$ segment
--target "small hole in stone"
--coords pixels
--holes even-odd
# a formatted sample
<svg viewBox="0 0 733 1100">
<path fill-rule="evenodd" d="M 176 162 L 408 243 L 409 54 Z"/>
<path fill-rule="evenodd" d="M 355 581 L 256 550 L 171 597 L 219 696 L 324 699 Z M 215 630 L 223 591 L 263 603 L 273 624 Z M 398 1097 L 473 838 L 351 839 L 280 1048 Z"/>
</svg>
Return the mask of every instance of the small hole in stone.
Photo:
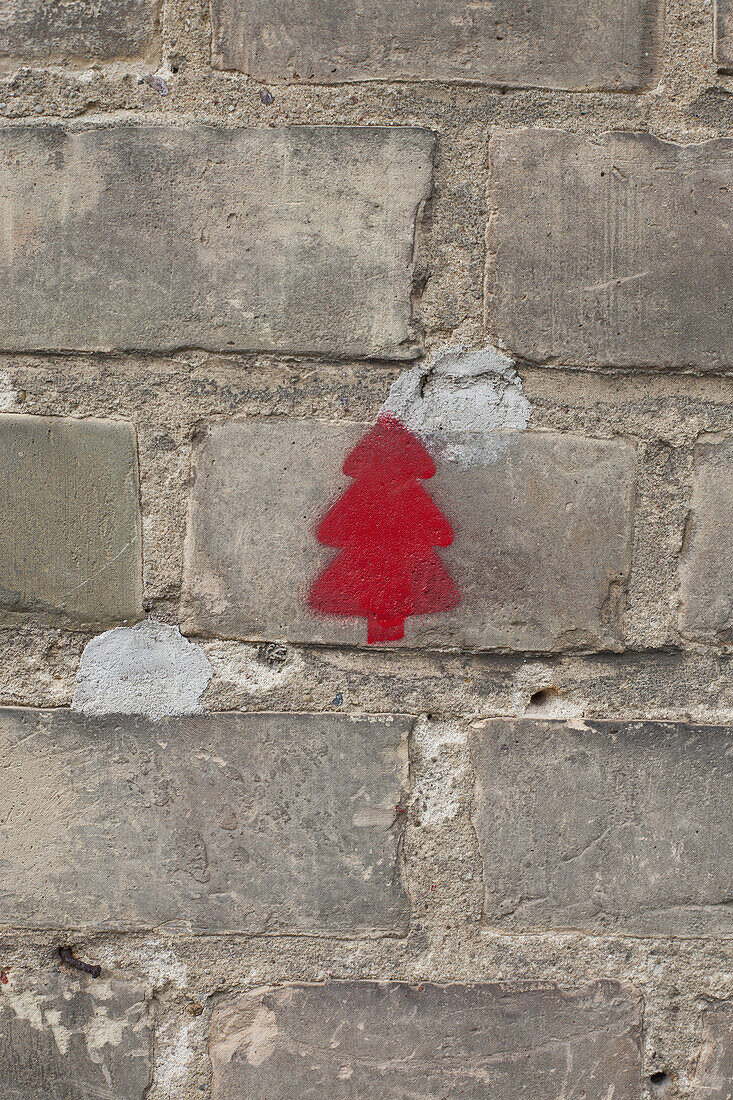
<svg viewBox="0 0 733 1100">
<path fill-rule="evenodd" d="M 529 700 L 528 707 L 533 708 L 543 707 L 558 697 L 560 693 L 554 687 L 550 686 L 538 690 L 532 693 Z"/>
<path fill-rule="evenodd" d="M 663 1071 L 656 1071 L 650 1075 L 648 1079 L 652 1094 L 656 1097 L 667 1097 L 671 1091 L 673 1082 L 671 1076 L 667 1073 Z"/>
</svg>

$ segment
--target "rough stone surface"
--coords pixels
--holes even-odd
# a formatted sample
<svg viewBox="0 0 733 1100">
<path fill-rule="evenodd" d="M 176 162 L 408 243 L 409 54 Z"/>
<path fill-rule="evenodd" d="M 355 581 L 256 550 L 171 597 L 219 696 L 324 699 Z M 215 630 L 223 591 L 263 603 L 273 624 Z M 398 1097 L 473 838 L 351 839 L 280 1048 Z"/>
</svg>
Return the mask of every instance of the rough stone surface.
<svg viewBox="0 0 733 1100">
<path fill-rule="evenodd" d="M 57 350 L 166 349 L 194 346 L 218 350 L 254 350 L 409 358 L 419 349 L 412 313 L 412 261 L 419 210 L 431 192 L 434 134 L 406 127 L 288 127 L 280 129 L 228 129 L 204 125 L 120 124 L 71 130 L 60 125 L 8 128 L 0 135 L 0 192 L 4 197 L 7 231 L 0 249 L 0 348 Z"/>
<path fill-rule="evenodd" d="M 213 670 L 206 656 L 199 646 L 187 641 L 176 627 L 149 619 L 131 628 L 118 627 L 92 639 L 85 648 L 80 661 L 72 705 L 75 710 L 90 715 L 117 714 L 137 714 L 156 720 L 167 717 L 201 712 L 200 698 L 212 676 Z"/>
<path fill-rule="evenodd" d="M 101 3 L 90 0 L 54 0 L 4 0 L 0 12 L 0 66 L 4 58 L 27 61 L 100 60 L 137 57 L 147 53 L 155 38 L 160 0 L 105 0 Z"/>
<path fill-rule="evenodd" d="M 95 980 L 67 971 L 42 975 L 18 974 L 13 971 L 0 986 L 0 1097 L 9 1100 L 143 1100 L 151 1081 L 151 1025 L 144 987 L 136 983 L 106 976 Z"/>
<path fill-rule="evenodd" d="M 703 1015 L 703 1040 L 693 1084 L 695 1100 L 733 1100 L 733 1001 L 709 1004 Z"/>
<path fill-rule="evenodd" d="M 107 420 L 48 418 L 7 413 L 0 416 L 0 620 L 16 622 L 21 618 L 71 623 L 109 623 L 138 617 L 141 613 L 141 527 L 135 428 L 131 424 Z"/>
<path fill-rule="evenodd" d="M 633 566 L 627 589 L 624 652 L 506 653 L 292 644 L 197 638 L 216 670 L 203 699 L 210 710 L 416 714 L 411 740 L 411 798 L 407 805 L 403 868 L 411 905 L 411 931 L 404 937 L 186 932 L 173 922 L 155 931 L 5 930 L 0 934 L 0 975 L 40 974 L 58 970 L 57 944 L 70 941 L 79 957 L 140 981 L 154 991 L 155 1039 L 149 1100 L 210 1100 L 209 1025 L 214 1004 L 260 986 L 338 978 L 419 982 L 551 981 L 566 991 L 603 978 L 634 984 L 644 999 L 643 1082 L 626 1100 L 701 1100 L 695 1081 L 705 1003 L 733 1000 L 733 939 L 730 935 L 650 937 L 575 930 L 532 932 L 482 924 L 483 870 L 471 818 L 472 777 L 465 739 L 472 721 L 512 715 L 733 723 L 733 646 L 680 634 L 680 554 L 693 484 L 693 449 L 701 436 L 733 437 L 733 372 L 537 365 L 514 355 L 524 397 L 531 403 L 530 431 L 628 440 L 636 451 Z M 283 83 L 212 69 L 209 0 L 167 0 L 160 29 L 160 65 L 142 61 L 9 66 L 0 76 L 0 117 L 10 126 L 149 120 L 243 126 L 420 126 L 437 132 L 434 193 L 416 241 L 413 283 L 428 353 L 452 343 L 483 350 L 491 341 L 483 321 L 485 234 L 491 208 L 486 143 L 494 130 L 529 126 L 597 137 L 608 130 L 646 131 L 682 145 L 733 135 L 733 84 L 713 57 L 713 6 L 705 0 L 669 0 L 653 86 L 637 94 L 519 89 L 466 82 L 368 80 L 346 84 Z M 137 426 L 141 473 L 145 614 L 177 623 L 189 484 L 190 442 L 202 423 L 263 416 L 372 423 L 405 363 L 268 353 L 228 354 L 189 347 L 174 354 L 0 353 L 0 411 L 62 417 L 123 418 Z M 53 624 L 23 623 L 0 628 L 0 705 L 70 707 L 82 649 L 105 625 L 70 631 Z M 695 207 L 679 213 L 679 253 L 693 266 L 704 262 L 689 242 Z M 198 186 L 196 164 L 177 172 L 176 189 Z M 2 790 L 0 820 L 16 828 L 14 802 Z M 0 243 L 10 230 L 4 189 L 0 183 Z M 84 785 L 84 754 L 74 760 L 74 783 Z M 526 206 L 518 212 L 517 236 L 532 214 Z M 262 175 L 257 192 L 265 202 L 271 179 Z M 717 276 L 723 289 L 730 285 L 729 262 Z M 428 397 L 440 387 L 434 372 L 425 384 Z M 648 234 L 662 218 L 659 208 L 644 227 Z M 123 181 L 141 193 L 132 169 Z M 521 291 L 532 297 L 540 272 Z M 105 225 L 110 250 L 119 236 Z"/>
<path fill-rule="evenodd" d="M 729 0 L 716 0 L 715 9 L 715 58 L 726 70 L 733 68 L 733 3 Z"/>
<path fill-rule="evenodd" d="M 404 645 L 551 650 L 621 645 L 624 583 L 630 566 L 631 505 L 633 492 L 634 448 L 622 443 L 548 433 L 514 432 L 493 465 L 464 468 L 445 462 L 425 487 L 454 528 L 455 542 L 440 553 L 463 599 L 454 611 L 406 619 Z M 313 527 L 349 482 L 340 472 L 345 456 L 366 429 L 366 425 L 261 419 L 212 427 L 196 451 L 184 570 L 183 620 L 187 631 L 239 638 L 357 644 L 367 642 L 364 620 L 318 616 L 307 607 L 308 589 L 333 552 L 317 543 Z"/>
<path fill-rule="evenodd" d="M 182 925 L 204 931 L 375 933 L 404 933 L 409 911 L 397 862 L 401 817 L 396 811 L 407 777 L 407 719 L 301 715 L 226 714 L 153 723 L 133 718 L 86 719 L 67 711 L 4 710 L 0 715 L 0 781 L 15 810 L 0 828 L 0 908 L 3 924 L 28 928 L 132 928 Z"/>
<path fill-rule="evenodd" d="M 459 0 L 431 0 L 419 5 L 372 0 L 358 6 L 343 0 L 324 4 L 318 0 L 285 0 L 275 10 L 263 0 L 211 0 L 214 64 L 223 69 L 240 69 L 261 80 L 311 80 L 322 83 L 374 80 L 474 81 L 507 85 L 558 88 L 635 88 L 649 84 L 656 67 L 656 34 L 661 16 L 654 0 L 626 0 L 622 3 L 555 0 L 536 9 L 512 0 L 486 7 Z"/>
<path fill-rule="evenodd" d="M 681 590 L 682 604 L 681 627 L 684 633 L 701 640 L 730 642 L 733 638 L 733 440 L 703 441 L 695 448 L 695 476 L 684 540 L 681 570 Z"/>
<path fill-rule="evenodd" d="M 489 329 L 510 351 L 533 361 L 603 366 L 720 368 L 732 365 L 733 319 L 726 290 L 731 246 L 730 192 L 733 188 L 733 139 L 679 145 L 642 133 L 612 133 L 596 138 L 547 130 L 521 129 L 492 135 L 486 316 Z"/>
<path fill-rule="evenodd" d="M 609 981 L 566 993 L 550 983 L 453 984 L 449 985 L 332 981 L 322 985 L 296 985 L 261 989 L 218 1005 L 213 1015 L 210 1044 L 214 1072 L 213 1100 L 290 1100 L 291 1096 L 340 1098 L 365 1097 L 381 1100 L 414 1097 L 426 1100 L 460 1097 L 470 1100 L 514 1100 L 529 1095 L 535 1100 L 607 1100 L 608 1096 L 637 1100 L 641 1085 L 641 1002 L 635 990 Z"/>
<path fill-rule="evenodd" d="M 566 722 L 487 720 L 474 734 L 472 748 L 476 779 L 474 822 L 483 859 L 485 892 L 484 919 L 488 925 L 527 931 L 567 928 L 644 935 L 715 935 L 733 932 L 733 807 L 730 796 L 733 779 L 733 732 L 730 728 L 644 722 L 620 724 L 572 719 Z"/>
</svg>

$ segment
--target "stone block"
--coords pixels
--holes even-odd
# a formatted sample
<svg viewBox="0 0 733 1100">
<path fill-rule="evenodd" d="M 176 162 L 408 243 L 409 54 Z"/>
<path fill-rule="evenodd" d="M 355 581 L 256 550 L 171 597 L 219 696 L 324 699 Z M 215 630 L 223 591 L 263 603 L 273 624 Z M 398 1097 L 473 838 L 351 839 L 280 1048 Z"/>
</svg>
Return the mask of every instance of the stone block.
<svg viewBox="0 0 733 1100">
<path fill-rule="evenodd" d="M 703 441 L 695 447 L 695 466 L 693 487 L 681 558 L 681 628 L 684 634 L 702 641 L 733 642 L 733 440 Z"/>
<path fill-rule="evenodd" d="M 4 0 L 0 10 L 0 68 L 4 59 L 29 62 L 94 61 L 135 58 L 148 54 L 155 42 L 161 0 L 104 0 L 104 4 L 94 0 L 76 0 L 72 3 L 43 0 Z"/>
<path fill-rule="evenodd" d="M 727 288 L 732 241 L 730 193 L 733 189 L 733 139 L 679 145 L 642 133 L 610 133 L 597 138 L 555 131 L 521 129 L 494 133 L 490 145 L 491 168 L 486 313 L 488 328 L 511 351 L 534 362 L 585 366 L 722 368 L 732 366 L 733 320 Z"/>
<path fill-rule="evenodd" d="M 136 983 L 105 977 L 92 980 L 69 971 L 30 978 L 13 970 L 0 989 L 0 1097 L 9 1100 L 144 1100 L 151 1082 L 151 1023 L 144 988 Z"/>
<path fill-rule="evenodd" d="M 715 60 L 726 70 L 733 70 L 733 0 L 716 0 L 715 7 Z"/>
<path fill-rule="evenodd" d="M 641 1094 L 641 1002 L 633 988 L 602 981 L 570 993 L 549 982 L 485 984 L 411 985 L 402 982 L 330 981 L 322 985 L 292 985 L 260 989 L 216 1006 L 212 1019 L 210 1045 L 213 1068 L 213 1100 L 289 1100 L 296 1096 L 316 1096 L 336 1100 L 366 1097 L 375 1100 L 415 1097 L 426 1100 L 460 1097 L 469 1100 L 519 1100 L 530 1095 L 535 1100 L 606 1100 L 610 1096 L 634 1100 Z"/>
<path fill-rule="evenodd" d="M 136 436 L 133 424 L 112 420 L 51 418 L 5 413 L 0 416 L 0 622 L 30 617 L 73 625 L 111 623 L 140 617 L 142 593 L 141 533 Z"/>
<path fill-rule="evenodd" d="M 473 733 L 472 752 L 475 774 L 475 806 L 473 819 L 483 860 L 485 893 L 484 920 L 488 925 L 513 931 L 546 931 L 565 928 L 629 935 L 714 936 L 733 933 L 733 802 L 733 731 L 727 727 L 690 726 L 683 723 L 501 720 L 488 720 Z"/>
<path fill-rule="evenodd" d="M 733 1001 L 710 1002 L 703 1015 L 703 1031 L 702 1046 L 696 1067 L 692 1095 L 698 1100 L 733 1100 Z"/>
<path fill-rule="evenodd" d="M 621 647 L 625 583 L 629 574 L 634 467 L 634 448 L 623 443 L 564 434 L 512 432 L 497 436 L 496 462 L 465 468 L 445 460 L 434 477 L 421 483 L 454 528 L 454 543 L 438 553 L 462 595 L 455 610 L 406 619 L 404 645 L 557 651 L 566 648 Z M 186 630 L 224 637 L 349 644 L 366 644 L 366 620 L 324 616 L 309 610 L 309 588 L 334 551 L 317 543 L 314 532 L 318 521 L 351 482 L 340 473 L 345 457 L 366 429 L 366 425 L 262 418 L 212 426 L 197 445 L 185 556 L 182 614 Z"/>
<path fill-rule="evenodd" d="M 318 83 L 403 80 L 461 81 L 525 87 L 636 89 L 651 84 L 655 72 L 660 11 L 656 0 L 624 0 L 620 3 L 553 0 L 537 9 L 513 0 L 485 6 L 458 0 L 432 0 L 419 4 L 373 0 L 357 5 L 344 0 L 330 2 L 285 0 L 274 9 L 263 0 L 211 0 L 214 66 L 241 70 L 260 81 L 314 81 Z"/>
<path fill-rule="evenodd" d="M 84 718 L 65 710 L 35 711 L 4 709 L 0 713 L 0 781 L 14 808 L 11 820 L 0 826 L 0 909 L 4 926 L 25 928 L 142 929 L 162 926 L 208 932 L 369 934 L 406 932 L 409 912 L 398 859 L 402 815 L 395 813 L 407 781 L 407 719 L 323 715 L 223 713 L 157 722 L 132 717 Z"/>
<path fill-rule="evenodd" d="M 433 133 L 409 127 L 296 126 L 283 128 L 233 129 L 201 124 L 170 125 L 118 122 L 101 126 L 26 126 L 7 128 L 0 135 L 0 190 L 4 197 L 8 235 L 0 260 L 0 350 L 168 350 L 192 346 L 221 351 L 256 350 L 402 359 L 415 356 L 420 346 L 412 314 L 412 264 L 419 211 L 432 190 Z"/>
</svg>

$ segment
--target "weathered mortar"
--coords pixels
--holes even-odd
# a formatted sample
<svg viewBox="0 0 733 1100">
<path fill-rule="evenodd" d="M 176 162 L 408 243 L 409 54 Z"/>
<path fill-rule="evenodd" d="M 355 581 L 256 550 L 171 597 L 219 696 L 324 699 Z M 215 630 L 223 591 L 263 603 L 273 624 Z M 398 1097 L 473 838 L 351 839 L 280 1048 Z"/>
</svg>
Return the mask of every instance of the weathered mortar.
<svg viewBox="0 0 733 1100">
<path fill-rule="evenodd" d="M 707 1000 L 733 998 L 733 944 L 726 938 L 496 930 L 482 924 L 482 864 L 470 815 L 474 777 L 468 747 L 471 723 L 498 716 L 550 716 L 560 708 L 579 717 L 733 722 L 733 656 L 727 639 L 681 629 L 680 560 L 693 497 L 695 446 L 733 432 L 733 377 L 724 371 L 708 373 L 558 368 L 519 362 L 518 371 L 531 410 L 530 431 L 570 432 L 634 444 L 637 464 L 633 561 L 625 608 L 627 651 L 551 655 L 359 649 L 198 639 L 215 671 L 202 700 L 210 710 L 394 713 L 418 716 L 409 745 L 413 799 L 408 808 L 404 850 L 413 922 L 408 936 L 381 938 L 317 935 L 192 935 L 183 924 L 149 932 L 2 929 L 0 963 L 16 986 L 35 987 L 39 974 L 58 972 L 57 944 L 72 941 L 79 956 L 102 964 L 105 975 L 139 984 L 152 993 L 155 1027 L 149 1100 L 193 1100 L 209 1091 L 208 1035 L 212 1012 L 218 1003 L 262 985 L 338 978 L 427 982 L 552 980 L 569 989 L 601 978 L 633 983 L 643 994 L 645 1095 L 693 1098 L 709 1058 L 712 1013 Z M 643 131 L 684 144 L 733 135 L 733 78 L 719 73 L 712 53 L 713 5 L 677 0 L 668 2 L 658 83 L 640 94 L 522 90 L 468 84 L 379 82 L 343 85 L 268 85 L 274 102 L 265 104 L 258 80 L 211 69 L 208 0 L 168 0 L 162 11 L 159 56 L 103 60 L 10 64 L 0 83 L 0 118 L 24 123 L 37 120 L 204 122 L 260 127 L 296 124 L 418 126 L 438 133 L 434 190 L 417 259 L 419 309 L 427 351 L 451 344 L 485 345 L 483 291 L 489 143 L 492 128 L 547 127 L 595 137 L 608 130 Z M 368 422 L 377 415 L 401 369 L 386 363 L 184 351 L 174 355 L 50 355 L 0 355 L 0 409 L 14 413 L 120 419 L 137 425 L 143 518 L 144 611 L 167 623 L 177 623 L 192 444 L 204 421 L 257 416 Z M 30 623 L 1 629 L 0 703 L 8 706 L 69 707 L 82 651 L 95 632 Z M 70 986 L 94 981 L 64 970 L 58 976 Z M 139 82 L 157 71 L 160 81 Z"/>
</svg>

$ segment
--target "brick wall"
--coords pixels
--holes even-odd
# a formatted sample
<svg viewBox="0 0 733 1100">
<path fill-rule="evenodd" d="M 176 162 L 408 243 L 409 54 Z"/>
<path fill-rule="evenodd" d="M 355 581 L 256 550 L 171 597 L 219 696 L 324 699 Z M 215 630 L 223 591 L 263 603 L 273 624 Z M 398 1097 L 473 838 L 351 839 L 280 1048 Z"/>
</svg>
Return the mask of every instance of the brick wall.
<svg viewBox="0 0 733 1100">
<path fill-rule="evenodd" d="M 730 1 L 570 0 L 483 3 L 220 0 L 5 0 L 0 30 L 0 1100 L 295 1100 L 299 1097 L 536 1100 L 729 1100 L 733 1092 L 733 447 L 733 18 Z M 350 453 L 396 422 L 416 465 L 397 530 L 367 523 L 371 557 L 341 585 L 345 602 L 433 516 L 428 596 L 440 575 L 449 578 L 429 614 L 331 615 L 310 594 L 338 552 L 318 524 L 361 484 Z M 381 465 L 369 492 L 395 490 Z"/>
</svg>

